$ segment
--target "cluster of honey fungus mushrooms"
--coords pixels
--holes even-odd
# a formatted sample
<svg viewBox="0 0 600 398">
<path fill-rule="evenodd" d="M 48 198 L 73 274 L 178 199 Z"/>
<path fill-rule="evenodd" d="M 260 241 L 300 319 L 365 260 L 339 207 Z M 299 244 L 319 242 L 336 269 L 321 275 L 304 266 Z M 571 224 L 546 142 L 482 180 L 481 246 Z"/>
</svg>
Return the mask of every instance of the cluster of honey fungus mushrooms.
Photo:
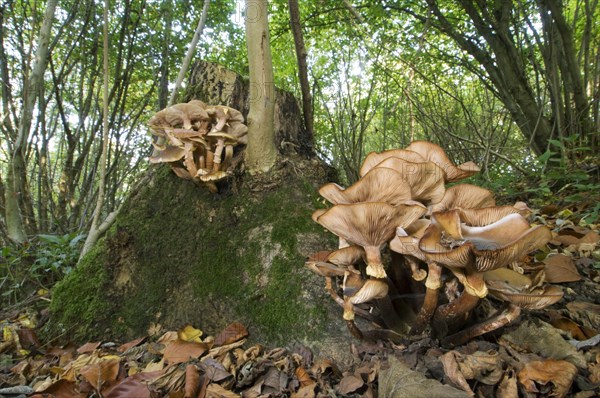
<svg viewBox="0 0 600 398">
<path fill-rule="evenodd" d="M 339 237 L 339 250 L 315 253 L 305 264 L 314 272 L 326 278 L 326 291 L 343 307 L 343 316 L 352 334 L 360 338 L 381 338 L 400 339 L 410 324 L 410 334 L 417 335 L 429 330 L 446 345 L 457 345 L 503 326 L 516 318 L 522 309 L 541 309 L 560 300 L 563 294 L 559 287 L 544 284 L 544 272 L 540 268 L 519 263 L 526 255 L 546 244 L 551 238 L 551 232 L 545 225 L 531 226 L 527 220 L 530 210 L 524 202 L 518 202 L 511 206 L 496 206 L 493 194 L 488 190 L 469 184 L 445 185 L 475 174 L 480 169 L 471 161 L 455 167 L 439 145 L 424 141 L 414 141 L 407 148 L 368 154 L 360 170 L 360 180 L 345 189 L 334 183 L 323 185 L 318 192 L 334 206 L 314 212 L 312 219 Z M 479 323 L 469 326 L 469 317 L 481 299 L 487 296 L 506 303 L 505 307 Z M 355 322 L 355 313 L 377 325 L 373 330 L 362 331 Z M 413 312 L 402 298 L 424 296 Z"/>
<path fill-rule="evenodd" d="M 233 156 L 233 146 L 240 144 L 247 144 L 247 127 L 244 123 L 243 115 L 238 110 L 222 105 L 210 106 L 199 100 L 193 100 L 186 103 L 180 103 L 166 108 L 156 113 L 149 121 L 150 130 L 155 136 L 162 137 L 165 143 L 153 144 L 156 149 L 154 154 L 150 158 L 151 163 L 168 163 L 177 176 L 186 179 L 206 183 L 211 190 L 217 190 L 213 182 L 228 176 L 227 169 Z"/>
</svg>

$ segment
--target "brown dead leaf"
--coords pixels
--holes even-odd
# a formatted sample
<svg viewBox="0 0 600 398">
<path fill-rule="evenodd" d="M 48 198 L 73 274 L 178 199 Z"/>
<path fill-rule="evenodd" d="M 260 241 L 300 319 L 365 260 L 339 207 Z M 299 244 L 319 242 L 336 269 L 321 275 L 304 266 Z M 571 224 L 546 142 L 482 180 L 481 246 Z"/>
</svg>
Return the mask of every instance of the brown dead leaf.
<svg viewBox="0 0 600 398">
<path fill-rule="evenodd" d="M 299 382 L 301 387 L 304 387 L 315 383 L 315 381 L 311 378 L 309 374 L 304 367 L 300 366 L 295 369 L 294 373 Z"/>
<path fill-rule="evenodd" d="M 206 343 L 191 342 L 180 340 L 175 340 L 166 345 L 164 353 L 164 360 L 170 363 L 178 363 L 187 362 L 188 360 L 198 358 L 208 351 L 209 347 Z"/>
<path fill-rule="evenodd" d="M 65 398 L 84 398 L 88 395 L 78 391 L 77 387 L 75 382 L 60 379 L 44 390 L 37 392 L 40 394 L 35 394 L 34 397 L 38 395 L 41 397 L 45 396 L 45 394 L 50 394 L 50 396 Z"/>
<path fill-rule="evenodd" d="M 356 392 L 364 386 L 365 384 L 362 379 L 356 376 L 351 374 L 352 375 L 347 375 L 343 377 L 337 387 L 337 391 L 343 395 L 351 394 Z"/>
<path fill-rule="evenodd" d="M 331 360 L 321 358 L 317 359 L 311 368 L 311 373 L 317 375 L 321 375 L 330 372 L 337 376 L 341 376 L 341 373 L 339 369 Z"/>
<path fill-rule="evenodd" d="M 588 364 L 588 370 L 590 373 L 588 377 L 588 378 L 591 382 L 595 384 L 599 384 L 600 382 L 600 364 L 598 363 L 592 363 Z"/>
<path fill-rule="evenodd" d="M 167 367 L 164 371 L 159 372 L 159 376 L 152 380 L 151 383 L 152 388 L 163 391 L 167 392 L 183 390 L 184 385 L 185 381 L 185 370 L 176 364 Z"/>
<path fill-rule="evenodd" d="M 248 336 L 248 332 L 244 325 L 240 323 L 233 323 L 228 326 L 215 337 L 214 344 L 215 346 L 219 346 L 231 344 L 244 338 Z"/>
<path fill-rule="evenodd" d="M 77 353 L 81 354 L 93 352 L 95 350 L 100 346 L 101 342 L 89 342 L 76 349 Z"/>
<path fill-rule="evenodd" d="M 290 398 L 314 398 L 315 396 L 315 387 L 318 385 L 314 382 L 311 382 L 313 383 L 301 387 L 295 392 L 291 394 Z"/>
<path fill-rule="evenodd" d="M 124 344 L 117 348 L 117 351 L 122 353 L 125 352 L 131 348 L 137 346 L 142 343 L 146 340 L 146 336 L 139 338 Z"/>
<path fill-rule="evenodd" d="M 186 366 L 185 377 L 184 398 L 196 398 L 200 387 L 200 376 L 198 368 L 194 365 L 190 364 Z"/>
<path fill-rule="evenodd" d="M 84 366 L 79 373 L 96 391 L 101 391 L 107 386 L 114 384 L 117 378 L 119 372 L 120 358 L 118 357 L 111 357 L 89 365 Z"/>
<path fill-rule="evenodd" d="M 440 360 L 443 366 L 444 372 L 446 376 L 454 385 L 460 388 L 473 397 L 475 395 L 473 391 L 469 385 L 465 377 L 461 371 L 458 362 L 457 356 L 461 356 L 458 352 L 454 351 L 449 351 L 441 356 Z"/>
<path fill-rule="evenodd" d="M 139 373 L 126 378 L 103 395 L 106 398 L 120 398 L 124 397 L 147 398 L 151 398 L 151 393 L 146 383 L 158 375 L 158 371 L 153 374 L 149 373 Z"/>
<path fill-rule="evenodd" d="M 577 373 L 577 367 L 569 362 L 562 360 L 547 359 L 542 361 L 532 361 L 526 364 L 522 370 L 518 373 L 518 379 L 520 384 L 524 387 L 527 392 L 534 393 L 540 392 L 536 385 L 545 385 L 551 382 L 553 386 L 551 396 L 564 397 L 569 391 L 574 378 Z"/>
<path fill-rule="evenodd" d="M 518 393 L 517 378 L 510 372 L 505 374 L 503 378 L 500 382 L 497 389 L 496 394 L 496 398 L 518 398 Z"/>
<path fill-rule="evenodd" d="M 577 323 L 567 317 L 559 316 L 550 316 L 550 324 L 555 327 L 564 331 L 569 332 L 574 339 L 581 341 L 594 337 L 598 333 L 591 329 L 581 326 Z M 550 312 L 549 314 L 554 314 Z"/>
<path fill-rule="evenodd" d="M 202 361 L 200 364 L 203 372 L 211 382 L 219 383 L 228 378 L 232 376 L 220 362 L 211 358 Z"/>
<path fill-rule="evenodd" d="M 569 257 L 563 254 L 557 254 L 555 255 L 546 257 L 543 261 L 545 268 L 544 267 L 546 281 L 550 283 L 555 283 L 572 282 L 581 280 L 581 276 L 578 271 L 571 257 Z"/>
<path fill-rule="evenodd" d="M 239 394 L 237 394 L 229 390 L 227 390 L 219 385 L 214 383 L 208 385 L 206 392 L 206 398 L 240 398 Z"/>
</svg>

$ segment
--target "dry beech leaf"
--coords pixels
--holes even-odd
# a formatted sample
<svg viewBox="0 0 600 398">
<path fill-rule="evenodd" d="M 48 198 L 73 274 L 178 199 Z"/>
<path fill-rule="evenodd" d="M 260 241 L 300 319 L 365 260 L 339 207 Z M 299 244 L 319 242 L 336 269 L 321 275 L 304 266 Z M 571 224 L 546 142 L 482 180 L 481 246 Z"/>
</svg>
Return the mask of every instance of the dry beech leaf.
<svg viewBox="0 0 600 398">
<path fill-rule="evenodd" d="M 178 363 L 187 362 L 188 360 L 198 358 L 208 351 L 208 345 L 204 343 L 190 342 L 180 340 L 171 341 L 165 348 L 164 355 L 164 360 L 170 363 Z"/>
<path fill-rule="evenodd" d="M 144 342 L 146 342 L 145 341 L 147 337 L 143 337 L 139 338 L 124 344 L 117 348 L 117 351 L 122 353 L 128 350 L 133 347 L 135 347 Z"/>
<path fill-rule="evenodd" d="M 177 333 L 179 339 L 188 342 L 195 342 L 199 343 L 202 342 L 201 337 L 203 333 L 202 330 L 198 329 L 195 328 L 190 325 L 187 325 Z"/>
<path fill-rule="evenodd" d="M 455 351 L 450 351 L 440 357 L 440 360 L 443 366 L 444 372 L 446 376 L 454 385 L 460 388 L 470 395 L 474 397 L 474 393 L 470 387 L 465 377 L 461 371 L 458 362 L 457 358 L 460 354 Z"/>
<path fill-rule="evenodd" d="M 146 382 L 157 376 L 163 372 L 155 372 L 153 373 L 138 373 L 123 380 L 118 384 L 114 386 L 111 390 L 104 394 L 104 398 L 120 398 L 124 397 L 147 398 L 151 398 L 151 392 L 147 386 Z"/>
<path fill-rule="evenodd" d="M 112 384 L 116 381 L 119 371 L 120 360 L 119 356 L 105 359 L 104 358 L 99 362 L 87 365 L 80 370 L 80 374 L 96 391 L 100 391 L 107 386 Z"/>
<path fill-rule="evenodd" d="M 33 397 L 45 397 L 47 393 L 51 396 L 63 398 L 84 398 L 88 395 L 78 391 L 75 382 L 60 379 L 44 390 L 39 392 L 39 394 L 35 394 Z"/>
<path fill-rule="evenodd" d="M 567 304 L 567 309 L 572 312 L 576 311 L 580 311 L 591 312 L 597 315 L 600 315 L 600 305 L 587 302 L 577 301 L 572 302 Z"/>
<path fill-rule="evenodd" d="M 535 384 L 545 385 L 550 382 L 553 384 L 553 390 L 550 395 L 554 397 L 564 397 L 569 391 L 572 383 L 577 373 L 577 367 L 571 363 L 563 360 L 558 360 L 549 359 L 541 361 L 532 361 L 526 364 L 522 370 L 518 373 L 518 379 L 520 384 L 524 387 L 527 392 L 533 393 L 540 392 Z"/>
<path fill-rule="evenodd" d="M 563 254 L 557 254 L 555 255 L 546 257 L 543 261 L 545 268 L 544 267 L 546 281 L 550 283 L 554 283 L 573 282 L 581 280 L 581 276 L 578 271 L 571 257 L 569 257 Z"/>
<path fill-rule="evenodd" d="M 217 384 L 211 382 L 206 389 L 206 398 L 240 398 L 240 395 L 233 392 L 224 388 Z"/>
<path fill-rule="evenodd" d="M 291 394 L 290 398 L 314 398 L 315 396 L 315 388 L 317 385 L 314 381 L 313 383 L 303 386 L 302 387 L 298 389 L 298 391 Z"/>
<path fill-rule="evenodd" d="M 574 339 L 581 341 L 594 337 L 597 333 L 591 329 L 583 327 L 578 324 L 572 320 L 566 317 L 560 316 L 552 316 L 551 314 L 550 324 L 555 327 L 564 331 L 569 332 Z"/>
<path fill-rule="evenodd" d="M 362 388 L 365 384 L 362 379 L 354 375 L 345 375 L 341 380 L 337 387 L 337 391 L 343 395 L 347 395 L 353 393 Z"/>
<path fill-rule="evenodd" d="M 215 337 L 214 344 L 216 346 L 228 345 L 247 337 L 249 333 L 244 325 L 240 323 L 233 323 L 228 326 Z"/>
<path fill-rule="evenodd" d="M 303 387 L 311 385 L 315 383 L 315 382 L 311 377 L 304 367 L 300 366 L 295 369 L 294 373 L 299 382 L 301 387 Z"/>
<path fill-rule="evenodd" d="M 196 398 L 200 385 L 200 376 L 198 368 L 194 365 L 190 364 L 186 366 L 185 377 L 184 398 Z"/>
<path fill-rule="evenodd" d="M 88 342 L 80 347 L 76 350 L 78 354 L 90 353 L 97 349 L 100 346 L 101 342 Z"/>
<path fill-rule="evenodd" d="M 496 398 L 519 398 L 518 391 L 517 378 L 510 372 L 505 374 L 503 378 L 500 382 L 497 389 L 496 394 Z"/>
<path fill-rule="evenodd" d="M 161 344 L 166 345 L 169 343 L 178 339 L 178 333 L 175 331 L 168 331 L 163 334 L 157 341 L 157 343 Z"/>
</svg>

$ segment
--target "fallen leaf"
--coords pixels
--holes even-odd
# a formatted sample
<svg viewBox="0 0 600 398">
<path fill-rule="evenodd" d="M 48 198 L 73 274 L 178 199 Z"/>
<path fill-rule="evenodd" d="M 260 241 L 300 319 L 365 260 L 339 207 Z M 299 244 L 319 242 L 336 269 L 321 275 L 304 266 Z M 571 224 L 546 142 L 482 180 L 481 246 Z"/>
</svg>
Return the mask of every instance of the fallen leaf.
<svg viewBox="0 0 600 398">
<path fill-rule="evenodd" d="M 187 362 L 188 360 L 198 358 L 208 351 L 209 348 L 207 344 L 203 343 L 191 342 L 180 340 L 171 341 L 165 348 L 164 355 L 164 360 L 170 363 L 178 363 Z"/>
<path fill-rule="evenodd" d="M 545 268 L 544 267 L 546 281 L 550 283 L 555 283 L 572 282 L 581 280 L 581 276 L 578 271 L 571 257 L 569 257 L 563 254 L 557 254 L 555 255 L 546 257 L 543 261 Z"/>
<path fill-rule="evenodd" d="M 290 398 L 314 398 L 315 396 L 315 388 L 317 384 L 314 381 L 313 383 L 300 387 L 297 391 L 291 394 Z"/>
<path fill-rule="evenodd" d="M 206 398 L 238 398 L 241 396 L 233 392 L 225 389 L 219 385 L 214 383 L 208 385 L 206 392 Z"/>
<path fill-rule="evenodd" d="M 77 353 L 81 354 L 93 352 L 95 350 L 100 346 L 101 342 L 89 342 L 76 349 Z"/>
<path fill-rule="evenodd" d="M 198 369 L 195 365 L 190 364 L 186 366 L 185 377 L 184 398 L 196 398 L 198 391 L 200 387 L 200 375 Z"/>
<path fill-rule="evenodd" d="M 459 355 L 456 351 L 449 351 L 440 357 L 440 360 L 443 366 L 444 373 L 448 378 L 455 386 L 460 388 L 464 391 L 471 396 L 474 396 L 474 393 L 460 369 L 456 356 Z"/>
<path fill-rule="evenodd" d="M 124 344 L 117 348 L 117 351 L 122 353 L 125 352 L 131 348 L 137 346 L 142 343 L 146 340 L 146 336 L 139 338 Z"/>
<path fill-rule="evenodd" d="M 150 374 L 145 374 L 140 373 L 126 378 L 103 395 L 106 398 L 121 398 L 125 397 L 146 398 L 151 398 L 151 392 L 148 388 L 146 382 L 151 379 Z"/>
<path fill-rule="evenodd" d="M 551 381 L 553 389 L 551 396 L 562 397 L 566 396 L 577 373 L 577 367 L 571 363 L 563 360 L 558 360 L 548 359 L 541 361 L 533 361 L 526 363 L 524 367 L 518 374 L 518 381 L 524 387 L 527 392 L 534 393 L 540 392 L 536 385 L 545 385 Z"/>
<path fill-rule="evenodd" d="M 518 398 L 518 392 L 517 379 L 512 372 L 507 372 L 502 379 L 499 384 L 496 393 L 496 398 Z"/>
<path fill-rule="evenodd" d="M 63 398 L 84 398 L 88 395 L 78 391 L 75 382 L 62 379 L 60 379 L 49 387 L 44 390 L 38 392 L 41 396 L 45 396 L 45 394 L 49 394 L 52 396 Z M 39 394 L 33 395 L 35 396 Z"/>
<path fill-rule="evenodd" d="M 195 342 L 199 343 L 202 342 L 201 337 L 203 333 L 200 329 L 197 329 L 191 326 L 192 325 L 188 325 L 181 329 L 178 333 L 178 338 L 181 340 L 188 342 Z"/>
<path fill-rule="evenodd" d="M 353 375 L 345 375 L 341 380 L 337 387 L 337 391 L 343 395 L 347 395 L 356 392 L 364 386 L 365 384 L 362 379 Z"/>
<path fill-rule="evenodd" d="M 113 384 L 116 380 L 119 372 L 120 358 L 116 357 L 116 358 L 113 357 L 82 367 L 79 373 L 96 391 L 100 391 L 107 386 Z"/>
<path fill-rule="evenodd" d="M 244 325 L 240 323 L 233 323 L 228 326 L 215 337 L 214 344 L 215 346 L 219 346 L 231 344 L 244 338 L 248 336 L 248 332 Z"/>
<path fill-rule="evenodd" d="M 596 332 L 588 328 L 583 327 L 569 318 L 561 316 L 554 316 L 550 315 L 550 324 L 555 327 L 562 330 L 570 333 L 572 337 L 577 340 L 582 341 L 586 340 L 596 335 Z"/>
<path fill-rule="evenodd" d="M 305 368 L 300 366 L 301 367 L 296 368 L 294 372 L 295 375 L 299 382 L 301 387 L 303 387 L 311 385 L 315 383 L 315 382 L 311 377 L 307 371 L 306 372 Z"/>
</svg>

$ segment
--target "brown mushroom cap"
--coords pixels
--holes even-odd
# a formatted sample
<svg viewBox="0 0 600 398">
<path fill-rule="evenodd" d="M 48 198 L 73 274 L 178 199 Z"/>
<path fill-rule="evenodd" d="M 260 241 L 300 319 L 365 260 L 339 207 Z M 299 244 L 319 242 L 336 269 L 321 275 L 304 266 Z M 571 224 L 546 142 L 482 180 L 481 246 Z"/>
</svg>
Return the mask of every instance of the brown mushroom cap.
<svg viewBox="0 0 600 398">
<path fill-rule="evenodd" d="M 426 204 L 440 202 L 444 196 L 445 190 L 444 171 L 434 163 L 429 161 L 425 161 L 416 163 L 396 157 L 390 157 L 377 164 L 374 170 L 380 168 L 390 168 L 400 173 L 403 179 L 407 181 L 411 188 L 412 195 L 412 199 L 423 202 Z"/>
<path fill-rule="evenodd" d="M 527 276 L 506 268 L 489 271 L 484 273 L 484 277 L 489 291 L 489 295 L 499 300 L 506 301 L 525 309 L 535 310 L 544 308 L 557 302 L 563 297 L 563 292 L 560 287 L 552 285 L 547 285 L 531 288 L 532 282 Z"/>
<path fill-rule="evenodd" d="M 467 162 L 457 166 L 450 160 L 443 149 L 439 145 L 426 141 L 414 141 L 405 149 L 418 153 L 426 159 L 438 164 L 445 172 L 447 182 L 454 182 L 475 174 L 481 170 L 474 162 Z"/>
<path fill-rule="evenodd" d="M 186 152 L 185 148 L 174 146 L 167 146 L 163 149 L 157 151 L 157 153 L 149 158 L 150 163 L 155 163 L 174 162 L 180 160 L 185 156 Z"/>
<path fill-rule="evenodd" d="M 379 246 L 386 242 L 394 236 L 397 227 L 406 227 L 419 218 L 426 212 L 425 207 L 417 202 L 409 204 L 401 204 L 395 207 L 387 203 L 379 202 L 363 202 L 365 203 L 343 204 L 337 205 L 325 211 L 319 210 L 313 214 L 313 219 L 335 234 L 348 241 L 363 247 L 368 246 Z"/>
<path fill-rule="evenodd" d="M 393 157 L 399 158 L 414 163 L 418 163 L 426 161 L 422 156 L 415 152 L 403 149 L 395 149 L 393 150 L 388 150 L 380 152 L 372 152 L 367 155 L 362 165 L 359 173 L 361 177 L 363 176 L 380 163 L 386 159 Z"/>
<path fill-rule="evenodd" d="M 363 258 L 365 254 L 363 249 L 359 246 L 348 246 L 331 252 L 327 258 L 327 262 L 340 266 L 349 266 L 357 264 Z"/>
<path fill-rule="evenodd" d="M 481 226 L 488 225 L 499 220 L 508 215 L 514 213 L 522 215 L 523 217 L 527 217 L 532 211 L 522 202 L 518 202 L 513 206 L 499 206 L 487 207 L 472 209 L 465 209 L 459 208 L 458 210 L 460 214 L 460 220 L 466 224 L 472 226 Z"/>
<path fill-rule="evenodd" d="M 395 237 L 389 243 L 391 250 L 404 255 L 410 255 L 420 260 L 425 261 L 427 260 L 423 252 L 419 248 L 419 241 L 422 237 L 430 224 L 430 220 L 424 219 L 418 219 L 406 228 L 397 228 Z"/>
<path fill-rule="evenodd" d="M 354 320 L 354 305 L 364 303 L 376 299 L 385 297 L 388 293 L 389 287 L 387 283 L 381 279 L 372 279 L 364 280 L 360 274 L 350 273 L 346 273 L 343 284 L 344 300 L 344 311 L 343 318 L 346 320 Z"/>
<path fill-rule="evenodd" d="M 492 192 L 483 188 L 469 184 L 458 184 L 447 189 L 441 201 L 430 206 L 430 212 L 438 212 L 446 210 L 459 208 L 466 209 L 495 206 L 495 202 Z"/>
<path fill-rule="evenodd" d="M 411 187 L 407 181 L 403 179 L 401 174 L 396 171 L 389 168 L 374 168 L 363 177 L 351 186 L 345 189 L 334 183 L 329 183 L 321 187 L 319 191 L 320 195 L 329 201 L 334 204 L 346 204 L 364 202 L 384 202 L 392 205 L 396 205 L 411 199 Z"/>
<path fill-rule="evenodd" d="M 472 227 L 460 222 L 460 213 L 457 209 L 451 211 L 433 213 L 431 218 L 432 222 L 419 242 L 419 247 L 429 259 L 451 267 L 462 268 L 471 267 L 480 272 L 502 267 L 521 258 L 529 252 L 540 247 L 551 239 L 551 231 L 544 226 L 531 227 L 525 218 L 519 214 L 512 213 L 491 224 L 480 227 Z"/>
</svg>

